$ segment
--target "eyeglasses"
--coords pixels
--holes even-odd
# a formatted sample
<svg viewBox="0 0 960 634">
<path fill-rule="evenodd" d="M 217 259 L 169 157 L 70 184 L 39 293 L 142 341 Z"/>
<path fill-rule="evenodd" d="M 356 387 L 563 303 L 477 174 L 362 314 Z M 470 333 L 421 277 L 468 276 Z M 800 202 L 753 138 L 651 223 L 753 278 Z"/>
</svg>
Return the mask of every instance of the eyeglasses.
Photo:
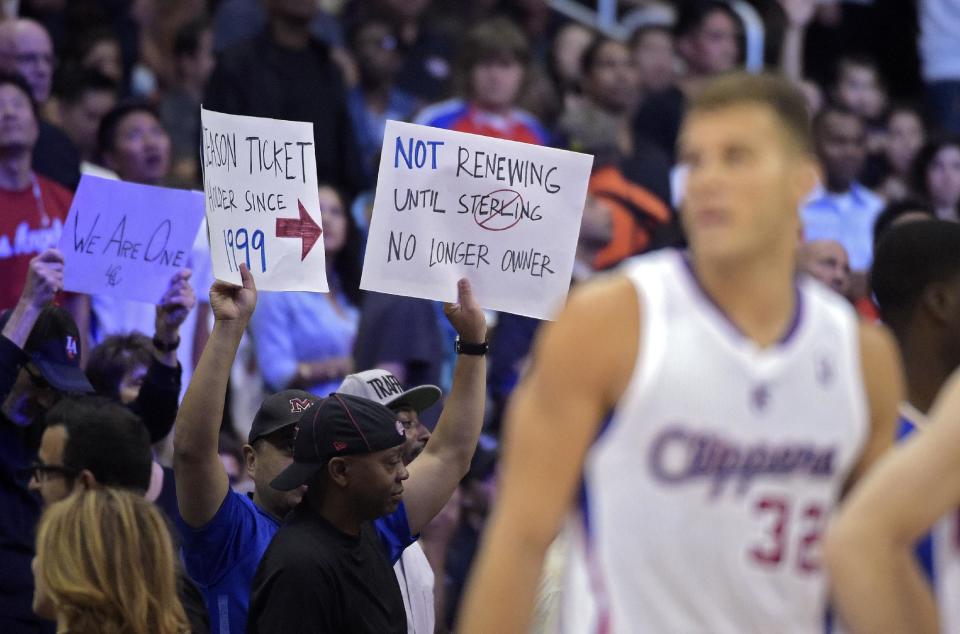
<svg viewBox="0 0 960 634">
<path fill-rule="evenodd" d="M 26 468 L 21 471 L 22 475 L 25 479 L 33 478 L 40 482 L 44 482 L 52 476 L 59 476 L 67 478 L 73 478 L 78 474 L 77 470 L 61 465 L 50 465 L 38 460 L 32 463 L 30 467 Z"/>
</svg>

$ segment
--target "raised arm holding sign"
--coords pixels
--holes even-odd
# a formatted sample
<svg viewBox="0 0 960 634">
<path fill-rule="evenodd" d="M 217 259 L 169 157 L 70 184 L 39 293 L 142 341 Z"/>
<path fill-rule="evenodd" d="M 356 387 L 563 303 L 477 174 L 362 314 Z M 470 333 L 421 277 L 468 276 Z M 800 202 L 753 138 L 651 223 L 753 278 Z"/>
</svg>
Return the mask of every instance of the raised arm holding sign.
<svg viewBox="0 0 960 634">
<path fill-rule="evenodd" d="M 592 161 L 591 156 L 532 145 L 391 121 L 387 123 L 361 287 L 368 290 L 448 301 L 457 278 L 469 278 L 482 307 L 548 319 L 563 303 L 569 286 L 582 210 Z"/>
</svg>

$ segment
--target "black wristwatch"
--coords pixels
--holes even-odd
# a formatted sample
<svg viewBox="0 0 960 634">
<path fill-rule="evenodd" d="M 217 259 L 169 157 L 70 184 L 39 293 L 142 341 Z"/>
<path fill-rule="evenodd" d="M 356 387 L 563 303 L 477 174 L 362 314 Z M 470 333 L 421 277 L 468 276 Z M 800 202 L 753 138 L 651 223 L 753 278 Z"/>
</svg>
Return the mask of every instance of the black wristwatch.
<svg viewBox="0 0 960 634">
<path fill-rule="evenodd" d="M 178 347 L 180 343 L 180 337 L 177 336 L 176 340 L 171 343 L 166 343 L 162 341 L 155 335 L 152 340 L 152 344 L 157 351 L 163 353 L 167 353 L 175 351 Z"/>
<path fill-rule="evenodd" d="M 487 342 L 475 343 L 468 343 L 461 340 L 459 336 L 455 339 L 455 353 L 460 354 L 482 356 L 487 354 L 489 346 Z"/>
</svg>

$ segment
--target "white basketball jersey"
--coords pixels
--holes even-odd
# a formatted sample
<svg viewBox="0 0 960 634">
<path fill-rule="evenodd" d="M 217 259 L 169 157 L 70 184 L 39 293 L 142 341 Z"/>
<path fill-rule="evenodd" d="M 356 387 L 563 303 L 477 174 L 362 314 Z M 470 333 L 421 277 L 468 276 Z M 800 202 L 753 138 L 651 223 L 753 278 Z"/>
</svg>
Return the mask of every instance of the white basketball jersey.
<svg viewBox="0 0 960 634">
<path fill-rule="evenodd" d="M 642 321 L 638 360 L 625 392 L 586 457 L 579 500 L 566 528 L 575 538 L 566 574 L 561 629 L 565 632 L 672 633 L 823 632 L 827 585 L 821 559 L 821 538 L 845 480 L 861 453 L 868 431 L 867 403 L 861 372 L 857 319 L 850 305 L 817 282 L 799 280 L 796 318 L 782 342 L 762 349 L 741 334 L 703 292 L 681 252 L 669 250 L 640 257 L 623 267 L 639 293 Z"/>
<path fill-rule="evenodd" d="M 960 634 L 960 510 L 956 510 L 937 522 L 932 532 L 934 577 L 933 581 L 941 624 L 941 631 L 947 634 Z"/>
</svg>

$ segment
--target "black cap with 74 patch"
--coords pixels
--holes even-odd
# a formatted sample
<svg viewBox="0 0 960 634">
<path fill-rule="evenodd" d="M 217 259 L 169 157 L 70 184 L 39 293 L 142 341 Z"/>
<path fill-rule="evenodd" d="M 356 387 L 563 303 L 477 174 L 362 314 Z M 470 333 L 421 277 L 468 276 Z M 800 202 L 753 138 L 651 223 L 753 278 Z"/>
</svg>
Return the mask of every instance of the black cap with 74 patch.
<svg viewBox="0 0 960 634">
<path fill-rule="evenodd" d="M 332 458 L 340 456 L 374 453 L 399 446 L 405 442 L 405 434 L 403 425 L 391 410 L 380 404 L 367 399 L 335 392 L 305 412 L 300 419 L 294 447 L 294 461 L 269 484 L 272 488 L 283 491 L 294 489 L 304 484 Z"/>
</svg>

